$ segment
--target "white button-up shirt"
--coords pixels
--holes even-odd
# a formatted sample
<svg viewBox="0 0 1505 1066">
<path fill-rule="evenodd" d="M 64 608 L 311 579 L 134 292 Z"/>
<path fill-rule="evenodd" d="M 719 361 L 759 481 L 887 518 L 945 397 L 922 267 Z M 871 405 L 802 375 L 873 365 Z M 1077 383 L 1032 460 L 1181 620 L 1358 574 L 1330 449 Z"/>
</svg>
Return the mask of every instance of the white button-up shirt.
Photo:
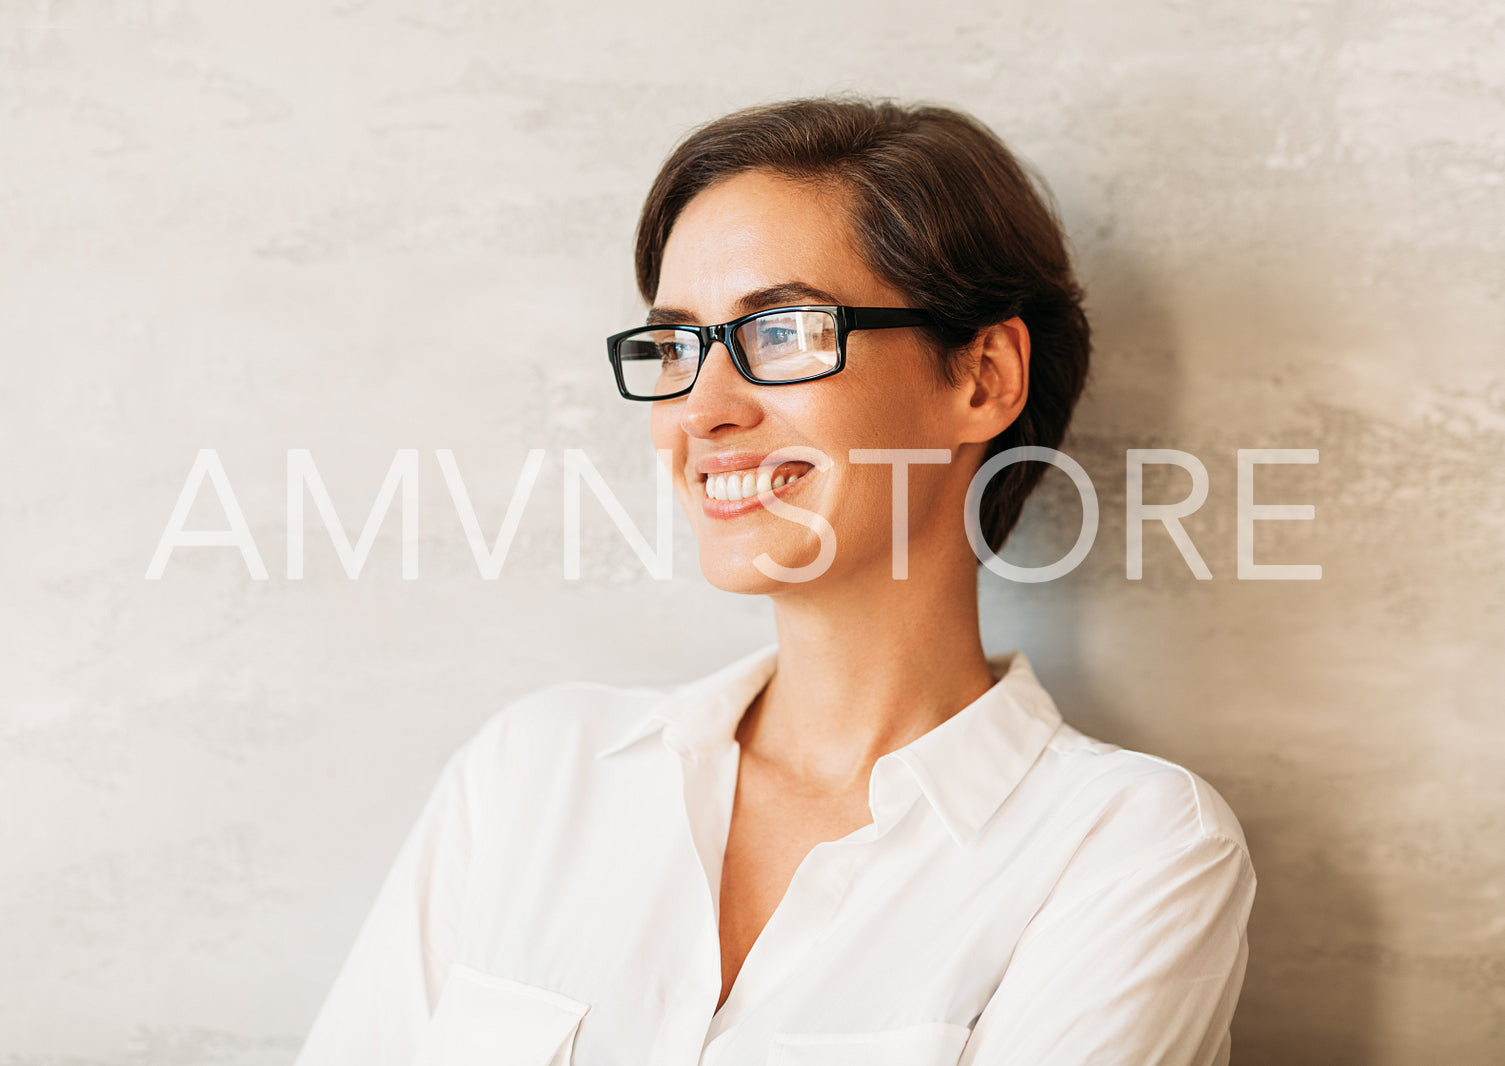
<svg viewBox="0 0 1505 1066">
<path fill-rule="evenodd" d="M 832 1066 L 1057 1066 L 1227 1063 L 1230 1024 L 1247 961 L 1246 923 L 1256 882 L 1239 822 L 1219 795 L 1197 775 L 1166 761 L 1094 740 L 1066 725 L 1020 652 L 990 658 L 996 685 L 950 719 L 877 761 L 870 776 L 871 824 L 810 850 L 745 961 L 722 1008 L 717 907 L 721 869 L 739 767 L 735 725 L 776 667 L 773 645 L 669 694 L 580 683 L 546 689 L 500 712 L 450 759 L 417 824 L 409 835 L 305 1044 L 297 1066 Z"/>
</svg>

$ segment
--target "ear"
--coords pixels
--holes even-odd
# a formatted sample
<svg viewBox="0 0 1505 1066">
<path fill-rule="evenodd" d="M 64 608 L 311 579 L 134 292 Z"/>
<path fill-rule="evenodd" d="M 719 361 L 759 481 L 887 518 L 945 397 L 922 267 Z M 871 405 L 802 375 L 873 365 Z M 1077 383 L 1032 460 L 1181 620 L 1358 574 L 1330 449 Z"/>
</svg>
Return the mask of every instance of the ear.
<svg viewBox="0 0 1505 1066">
<path fill-rule="evenodd" d="M 967 372 L 960 388 L 961 442 L 986 442 L 1002 432 L 1017 419 L 1027 399 L 1030 341 L 1028 328 L 1018 316 L 982 329 L 971 345 L 967 358 Z"/>
</svg>

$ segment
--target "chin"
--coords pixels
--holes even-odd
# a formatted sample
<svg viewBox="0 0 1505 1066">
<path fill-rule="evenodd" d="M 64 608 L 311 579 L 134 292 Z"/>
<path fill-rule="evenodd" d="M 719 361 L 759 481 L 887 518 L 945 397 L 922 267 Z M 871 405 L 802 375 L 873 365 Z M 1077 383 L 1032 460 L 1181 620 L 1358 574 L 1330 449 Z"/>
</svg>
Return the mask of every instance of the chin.
<svg viewBox="0 0 1505 1066">
<path fill-rule="evenodd" d="M 780 583 L 762 573 L 752 562 L 757 553 L 745 556 L 740 553 L 731 554 L 724 551 L 708 551 L 703 546 L 700 555 L 700 566 L 702 574 L 710 585 L 725 592 L 747 595 L 765 594 L 774 591 Z"/>
<path fill-rule="evenodd" d="M 818 555 L 818 545 L 808 549 L 787 544 L 760 546 L 741 549 L 725 544 L 709 544 L 701 542 L 699 557 L 701 571 L 708 583 L 721 591 L 746 595 L 769 595 L 818 583 L 818 579 L 805 582 L 791 582 L 766 575 L 753 561 L 766 551 L 771 558 L 790 567 L 803 566 L 815 561 Z"/>
</svg>

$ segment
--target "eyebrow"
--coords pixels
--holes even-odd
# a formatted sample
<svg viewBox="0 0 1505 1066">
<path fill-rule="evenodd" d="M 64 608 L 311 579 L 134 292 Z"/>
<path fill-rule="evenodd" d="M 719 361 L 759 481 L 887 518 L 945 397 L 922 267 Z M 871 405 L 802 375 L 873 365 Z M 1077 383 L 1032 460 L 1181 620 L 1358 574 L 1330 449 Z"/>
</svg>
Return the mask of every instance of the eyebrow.
<svg viewBox="0 0 1505 1066">
<path fill-rule="evenodd" d="M 797 281 L 790 281 L 759 289 L 745 294 L 736 301 L 737 317 L 767 308 L 796 304 L 818 304 L 835 305 L 840 303 L 834 296 L 822 289 Z M 648 311 L 646 325 L 683 324 L 697 324 L 697 316 L 692 312 L 681 308 L 656 306 Z"/>
</svg>

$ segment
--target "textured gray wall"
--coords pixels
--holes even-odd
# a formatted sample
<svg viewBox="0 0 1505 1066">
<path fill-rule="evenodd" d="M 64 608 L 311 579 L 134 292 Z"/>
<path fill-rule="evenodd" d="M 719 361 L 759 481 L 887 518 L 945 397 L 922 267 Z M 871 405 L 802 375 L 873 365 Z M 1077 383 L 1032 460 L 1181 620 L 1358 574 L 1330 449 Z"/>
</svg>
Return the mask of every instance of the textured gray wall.
<svg viewBox="0 0 1505 1066">
<path fill-rule="evenodd" d="M 600 337 L 637 318 L 628 253 L 636 207 L 663 152 L 688 126 L 748 102 L 845 88 L 972 109 L 1036 164 L 1056 192 L 1091 296 L 1099 364 L 1067 450 L 1091 471 L 1104 511 L 1094 552 L 1068 579 L 1029 587 L 983 578 L 988 646 L 1025 648 L 1070 720 L 1087 731 L 1184 762 L 1219 786 L 1244 821 L 1261 879 L 1234 1061 L 1249 1064 L 1497 1064 L 1505 1039 L 1505 738 L 1501 724 L 1502 548 L 1505 544 L 1505 7 L 1476 1 L 928 4 L 763 2 L 738 13 L 651 0 L 624 6 L 389 0 L 219 2 L 8 0 L 0 9 L 0 571 L 0 1062 L 272 1065 L 293 1052 L 406 828 L 449 750 L 507 698 L 560 678 L 678 679 L 706 671 L 772 634 L 767 607 L 706 588 L 681 520 L 672 582 L 655 582 L 588 498 L 582 580 L 560 576 L 562 450 L 584 448 L 645 527 L 654 512 L 644 415 L 613 396 Z M 285 462 L 295 448 L 310 449 L 347 527 L 358 528 L 397 449 L 420 450 L 420 579 L 403 582 L 395 512 L 353 583 L 313 521 L 304 580 L 285 576 Z M 1124 578 L 1124 450 L 1179 447 L 1207 464 L 1212 495 L 1186 526 L 1214 575 L 1197 583 L 1161 529 L 1148 527 L 1144 580 Z M 272 577 L 254 582 L 233 549 L 180 548 L 158 582 L 142 577 L 198 449 L 216 448 Z M 1322 564 L 1320 582 L 1236 580 L 1235 455 L 1250 447 L 1319 448 L 1319 465 L 1261 468 L 1259 502 L 1314 503 L 1316 521 L 1261 524 L 1259 561 Z M 488 537 L 495 533 L 528 448 L 548 449 L 540 479 L 500 581 L 480 580 L 434 454 L 452 448 Z M 1043 563 L 1072 543 L 1079 511 L 1065 476 L 1050 474 L 1010 558 Z M 1179 499 L 1187 477 L 1165 469 L 1146 477 L 1149 500 Z M 207 486 L 190 525 L 224 526 Z"/>
</svg>

